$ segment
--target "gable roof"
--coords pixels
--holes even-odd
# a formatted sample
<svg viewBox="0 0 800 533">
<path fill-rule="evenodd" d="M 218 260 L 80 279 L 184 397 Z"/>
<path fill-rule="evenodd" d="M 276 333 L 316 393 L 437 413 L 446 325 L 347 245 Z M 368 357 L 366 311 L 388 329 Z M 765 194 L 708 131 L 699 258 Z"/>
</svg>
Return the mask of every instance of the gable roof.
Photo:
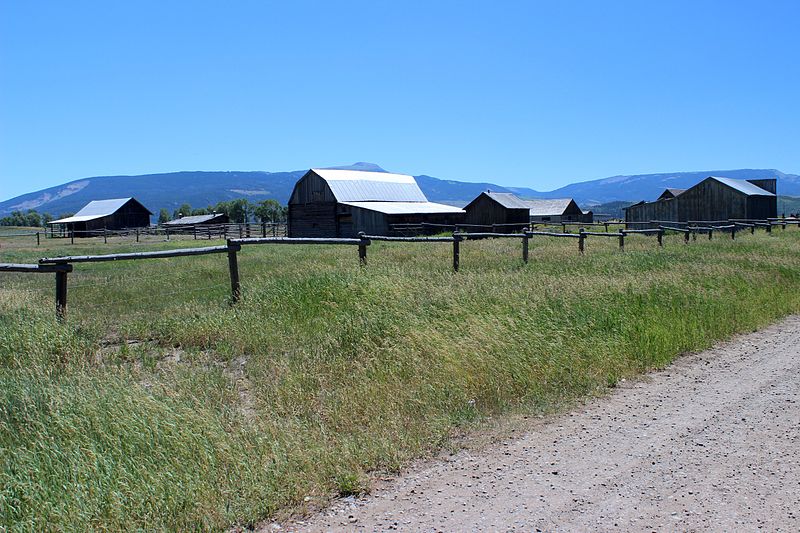
<svg viewBox="0 0 800 533">
<path fill-rule="evenodd" d="M 502 193 L 486 191 L 487 192 L 482 193 L 495 201 L 504 207 L 510 209 L 528 209 L 529 207 L 527 203 L 512 193 Z"/>
<path fill-rule="evenodd" d="M 721 177 L 710 176 L 708 179 L 712 179 L 717 181 L 749 196 L 774 196 L 776 195 L 746 180 L 736 179 Z"/>
<path fill-rule="evenodd" d="M 531 216 L 545 216 L 560 215 L 564 213 L 573 201 L 573 198 L 563 198 L 561 199 L 548 199 L 526 200 L 525 202 L 529 208 Z"/>
<path fill-rule="evenodd" d="M 688 189 L 674 188 L 666 188 L 661 194 L 658 198 L 658 200 L 675 198 L 687 190 Z"/>
<path fill-rule="evenodd" d="M 224 213 L 215 213 L 211 214 L 199 215 L 186 216 L 173 220 L 163 223 L 166 225 L 190 225 L 203 223 L 225 215 Z"/>
<path fill-rule="evenodd" d="M 364 202 L 368 201 L 389 202 L 427 202 L 427 199 L 412 176 L 391 173 L 332 169 L 313 169 L 309 170 L 327 182 L 337 202 Z"/>
<path fill-rule="evenodd" d="M 52 221 L 48 224 L 68 223 L 75 222 L 84 222 L 108 216 L 114 213 L 132 200 L 145 209 L 150 215 L 154 214 L 148 210 L 139 202 L 130 196 L 129 198 L 98 200 L 91 201 L 74 215 L 69 217 Z"/>
</svg>

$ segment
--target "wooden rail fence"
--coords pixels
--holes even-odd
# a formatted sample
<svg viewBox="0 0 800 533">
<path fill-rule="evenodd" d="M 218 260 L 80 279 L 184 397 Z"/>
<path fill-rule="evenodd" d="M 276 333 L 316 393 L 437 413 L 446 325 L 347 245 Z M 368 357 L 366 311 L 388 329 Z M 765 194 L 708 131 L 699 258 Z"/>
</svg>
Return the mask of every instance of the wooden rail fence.
<svg viewBox="0 0 800 533">
<path fill-rule="evenodd" d="M 761 226 L 769 233 L 774 225 L 772 221 L 726 221 L 726 225 L 691 225 L 686 223 L 684 228 L 673 225 L 661 225 L 652 229 L 620 229 L 616 232 L 593 232 L 581 227 L 577 233 L 538 231 L 527 228 L 521 233 L 475 232 L 455 232 L 450 236 L 387 236 L 359 234 L 358 238 L 297 238 L 273 236 L 228 238 L 225 245 L 167 250 L 93 255 L 75 255 L 43 258 L 36 264 L 0 263 L 0 272 L 45 273 L 54 273 L 56 277 L 56 315 L 59 320 L 65 319 L 67 308 L 67 288 L 68 274 L 73 271 L 73 264 L 139 260 L 148 260 L 214 254 L 227 254 L 231 291 L 231 304 L 238 302 L 242 296 L 237 255 L 244 246 L 273 244 L 328 245 L 349 245 L 358 247 L 359 264 L 367 266 L 367 249 L 374 242 L 450 243 L 452 247 L 452 268 L 454 272 L 459 272 L 461 245 L 463 241 L 489 239 L 520 239 L 522 246 L 522 261 L 528 264 L 530 240 L 535 237 L 576 239 L 578 243 L 578 252 L 584 255 L 586 239 L 590 237 L 618 238 L 619 250 L 624 251 L 626 238 L 635 235 L 655 235 L 659 247 L 663 247 L 663 235 L 668 231 L 683 234 L 685 243 L 689 242 L 690 236 L 695 240 L 698 233 L 706 233 L 710 241 L 715 231 L 729 231 L 733 240 L 737 230 L 750 229 L 751 233 Z M 778 223 L 783 226 L 792 221 L 782 220 Z"/>
</svg>

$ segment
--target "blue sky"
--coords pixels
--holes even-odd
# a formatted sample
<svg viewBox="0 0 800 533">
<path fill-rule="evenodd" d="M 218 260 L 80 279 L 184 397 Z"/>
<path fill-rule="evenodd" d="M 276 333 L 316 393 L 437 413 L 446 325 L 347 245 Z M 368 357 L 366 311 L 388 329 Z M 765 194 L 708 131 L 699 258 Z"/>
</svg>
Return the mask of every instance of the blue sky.
<svg viewBox="0 0 800 533">
<path fill-rule="evenodd" d="M 546 190 L 572 182 L 620 174 L 736 168 L 774 168 L 800 174 L 800 1 L 723 1 L 383 2 L 230 1 L 38 2 L 0 0 L 0 199 L 86 176 L 193 170 L 290 170 L 370 160 L 392 171 L 471 181 L 485 180 Z"/>
</svg>

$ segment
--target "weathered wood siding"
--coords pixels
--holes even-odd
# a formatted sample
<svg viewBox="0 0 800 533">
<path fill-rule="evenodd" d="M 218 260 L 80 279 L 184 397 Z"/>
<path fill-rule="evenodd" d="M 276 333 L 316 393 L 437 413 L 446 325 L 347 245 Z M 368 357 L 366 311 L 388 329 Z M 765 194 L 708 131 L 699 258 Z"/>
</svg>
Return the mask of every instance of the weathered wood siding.
<svg viewBox="0 0 800 533">
<path fill-rule="evenodd" d="M 719 221 L 731 219 L 763 219 L 777 215 L 777 198 L 773 196 L 751 196 L 712 179 L 707 179 L 691 188 L 674 199 L 645 203 L 633 206 L 626 210 L 626 222 L 647 222 L 651 220 L 684 221 Z M 774 180 L 756 180 L 770 187 L 770 181 L 774 190 Z M 761 186 L 754 180 L 754 184 Z"/>
<path fill-rule="evenodd" d="M 313 173 L 308 173 L 296 183 L 288 204 L 288 233 L 290 237 L 337 237 L 337 205 L 335 197 L 325 181 Z"/>
<path fill-rule="evenodd" d="M 486 195 L 481 195 L 465 208 L 466 212 L 464 219 L 465 224 L 483 225 L 525 223 L 529 221 L 529 209 L 514 209 L 508 208 Z"/>
</svg>

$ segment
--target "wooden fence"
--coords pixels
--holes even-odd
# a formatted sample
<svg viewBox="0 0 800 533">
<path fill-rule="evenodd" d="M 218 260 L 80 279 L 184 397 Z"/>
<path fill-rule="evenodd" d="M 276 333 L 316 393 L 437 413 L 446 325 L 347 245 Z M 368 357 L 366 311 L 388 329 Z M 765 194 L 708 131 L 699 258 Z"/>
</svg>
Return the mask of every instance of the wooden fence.
<svg viewBox="0 0 800 533">
<path fill-rule="evenodd" d="M 43 258 L 36 264 L 0 264 L 0 272 L 54 273 L 56 277 L 56 315 L 59 320 L 66 318 L 68 273 L 73 272 L 73 264 L 138 260 L 149 260 L 212 254 L 227 254 L 232 303 L 237 303 L 242 295 L 237 256 L 244 246 L 293 244 L 308 245 L 348 245 L 357 247 L 359 262 L 362 266 L 367 266 L 367 249 L 374 242 L 406 242 L 440 244 L 449 242 L 452 247 L 452 268 L 454 272 L 459 272 L 461 244 L 465 241 L 487 239 L 519 239 L 521 243 L 521 256 L 524 263 L 528 263 L 530 240 L 536 238 L 577 239 L 579 253 L 584 255 L 586 238 L 618 238 L 619 250 L 624 251 L 626 238 L 636 235 L 655 235 L 659 247 L 663 247 L 663 235 L 668 232 L 684 234 L 684 242 L 688 244 L 691 236 L 695 240 L 698 233 L 707 235 L 709 240 L 713 238 L 714 232 L 728 232 L 733 240 L 738 230 L 750 229 L 753 234 L 757 228 L 764 227 L 769 233 L 775 224 L 770 221 L 736 222 L 722 225 L 687 225 L 683 227 L 661 225 L 653 229 L 620 229 L 616 232 L 591 232 L 581 227 L 577 233 L 539 231 L 528 229 L 520 233 L 478 232 L 455 232 L 450 236 L 385 236 L 360 234 L 358 238 L 294 238 L 273 236 L 228 238 L 225 245 L 157 251 Z M 785 228 L 788 221 L 778 223 Z"/>
</svg>

